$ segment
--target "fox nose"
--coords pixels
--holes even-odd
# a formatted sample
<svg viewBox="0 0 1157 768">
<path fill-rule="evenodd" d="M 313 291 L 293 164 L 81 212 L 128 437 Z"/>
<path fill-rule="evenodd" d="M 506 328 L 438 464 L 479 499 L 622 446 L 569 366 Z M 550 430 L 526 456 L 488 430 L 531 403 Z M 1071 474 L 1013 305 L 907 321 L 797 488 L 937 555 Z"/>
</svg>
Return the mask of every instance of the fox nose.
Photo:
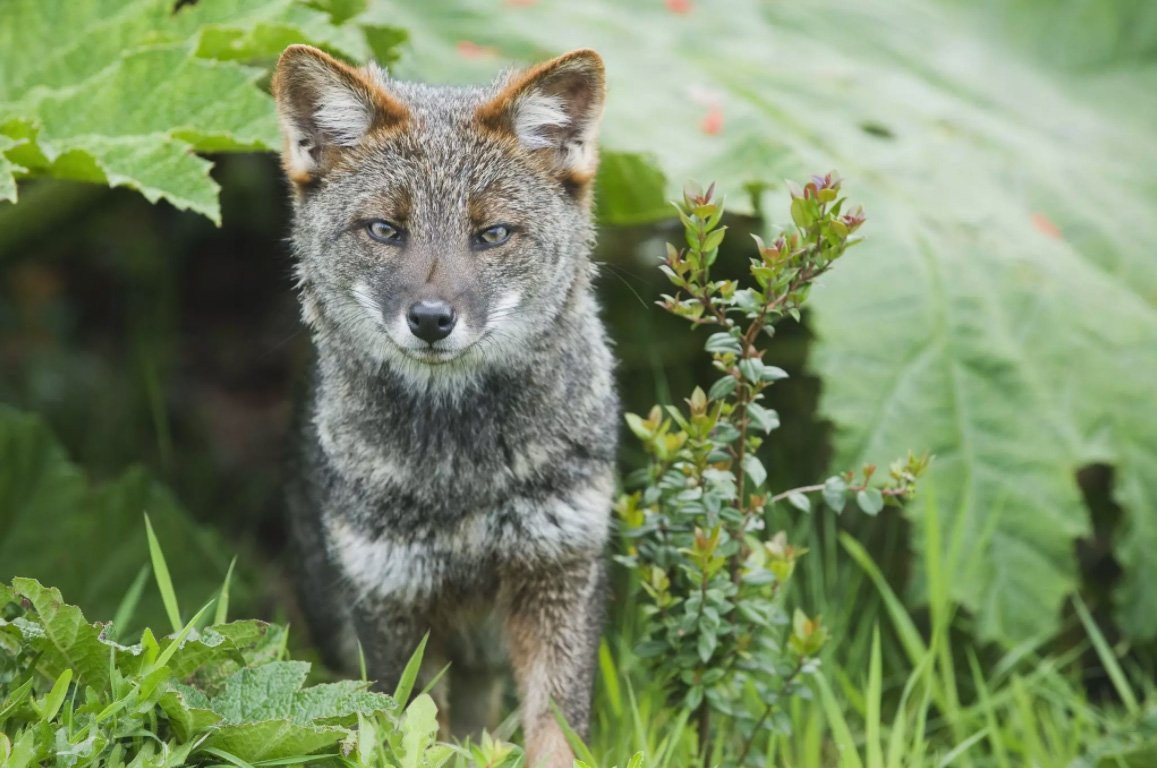
<svg viewBox="0 0 1157 768">
<path fill-rule="evenodd" d="M 414 336 L 431 344 L 450 335 L 454 328 L 457 318 L 455 310 L 448 303 L 438 300 L 424 300 L 414 303 L 409 309 L 407 315 L 407 323 Z"/>
</svg>

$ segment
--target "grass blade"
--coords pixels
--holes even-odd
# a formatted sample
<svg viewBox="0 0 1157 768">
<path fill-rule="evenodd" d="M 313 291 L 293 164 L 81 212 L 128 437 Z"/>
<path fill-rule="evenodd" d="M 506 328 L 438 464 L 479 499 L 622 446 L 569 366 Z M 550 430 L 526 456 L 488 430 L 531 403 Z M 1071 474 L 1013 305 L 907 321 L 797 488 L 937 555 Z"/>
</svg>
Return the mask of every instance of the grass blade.
<svg viewBox="0 0 1157 768">
<path fill-rule="evenodd" d="M 1137 715 L 1140 711 L 1139 703 L 1132 690 L 1123 671 L 1104 636 L 1092 618 L 1083 600 L 1079 595 L 1074 595 L 1074 607 L 1116 691 L 1130 715 Z"/>
<path fill-rule="evenodd" d="M 135 613 L 137 608 L 150 572 L 150 566 L 143 565 L 118 606 L 114 615 L 112 626 L 114 638 L 122 638 L 124 629 Z"/>
<path fill-rule="evenodd" d="M 180 647 L 191 630 L 195 627 L 198 622 L 207 612 L 212 603 L 206 603 L 194 616 L 189 623 L 184 626 L 173 640 L 158 657 L 153 666 L 154 670 L 165 666 Z"/>
<path fill-rule="evenodd" d="M 66 668 L 59 676 L 48 694 L 43 700 L 39 713 L 41 723 L 49 723 L 55 718 L 63 703 L 72 679 L 72 670 Z"/>
<path fill-rule="evenodd" d="M 575 754 L 576 758 L 591 766 L 596 766 L 597 762 L 587 746 L 569 724 L 562 712 L 554 701 L 551 701 L 551 708 L 555 719 Z"/>
<path fill-rule="evenodd" d="M 932 658 L 929 654 L 924 661 L 911 672 L 906 682 L 898 704 L 889 738 L 887 754 L 887 768 L 902 768 L 910 763 L 904 760 L 904 741 L 907 733 L 908 719 L 908 703 L 917 683 L 921 682 L 928 672 L 932 663 Z M 924 686 L 926 691 L 929 685 L 925 679 Z M 927 707 L 927 695 L 923 705 Z"/>
<path fill-rule="evenodd" d="M 988 735 L 988 729 L 986 728 L 973 734 L 955 747 L 945 755 L 937 765 L 937 768 L 947 768 L 958 757 L 962 755 L 979 741 Z"/>
<path fill-rule="evenodd" d="M 254 768 L 253 764 L 250 763 L 237 756 L 219 749 L 218 748 L 208 747 L 204 751 L 226 761 L 230 764 L 239 768 Z"/>
<path fill-rule="evenodd" d="M 863 768 L 863 764 L 856 749 L 855 741 L 838 703 L 824 675 L 820 674 L 814 677 L 820 689 L 823 708 L 830 725 L 833 739 L 840 754 L 839 768 Z"/>
<path fill-rule="evenodd" d="M 927 652 L 926 646 L 908 612 L 864 547 L 847 533 L 841 532 L 839 536 L 840 543 L 848 553 L 868 575 L 883 599 L 887 610 L 911 663 L 917 665 Z"/>
<path fill-rule="evenodd" d="M 868 683 L 865 697 L 866 719 L 866 755 L 868 768 L 883 768 L 883 758 L 880 734 L 882 694 L 882 665 L 879 629 L 877 624 L 874 628 L 869 665 Z"/>
<path fill-rule="evenodd" d="M 435 674 L 431 678 L 423 687 L 419 694 L 431 694 L 434 689 L 438 684 L 448 673 L 451 667 L 451 663 L 448 662 Z"/>
<path fill-rule="evenodd" d="M 213 624 L 224 624 L 227 620 L 229 604 L 229 591 L 232 577 L 236 563 L 236 556 L 231 561 L 219 594 L 213 620 Z"/>
<path fill-rule="evenodd" d="M 181 620 L 178 602 L 166 562 L 148 515 L 144 514 L 149 550 L 156 582 L 168 617 L 174 633 L 180 632 L 185 623 Z"/>
<path fill-rule="evenodd" d="M 978 699 L 986 721 L 986 729 L 989 734 L 994 757 L 999 768 L 1011 768 L 1007 752 L 1004 743 L 1004 735 L 999 730 L 995 707 L 994 707 L 988 684 L 985 680 L 979 662 L 973 649 L 968 648 L 968 660 Z"/>
<path fill-rule="evenodd" d="M 618 721 L 622 716 L 622 695 L 615 663 L 608 644 L 605 638 L 600 642 L 599 651 L 599 662 L 605 694 L 605 699 L 610 705 L 614 718 Z"/>
<path fill-rule="evenodd" d="M 430 633 L 426 633 L 418 645 L 404 669 L 394 693 L 394 697 L 400 707 L 405 707 L 413 690 L 418 675 L 420 670 Z"/>
</svg>

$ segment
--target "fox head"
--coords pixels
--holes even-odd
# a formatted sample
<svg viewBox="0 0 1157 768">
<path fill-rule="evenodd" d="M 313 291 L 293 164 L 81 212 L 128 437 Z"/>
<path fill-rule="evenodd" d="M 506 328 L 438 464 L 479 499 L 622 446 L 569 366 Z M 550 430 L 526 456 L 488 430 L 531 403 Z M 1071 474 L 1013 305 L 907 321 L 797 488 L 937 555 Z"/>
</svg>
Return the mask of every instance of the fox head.
<svg viewBox="0 0 1157 768">
<path fill-rule="evenodd" d="M 603 62 L 593 50 L 578 50 L 483 87 L 441 87 L 390 80 L 375 64 L 355 69 L 316 49 L 298 45 L 284 51 L 272 84 L 284 137 L 283 167 L 294 189 L 294 243 L 304 316 L 322 345 L 332 338 L 351 354 L 416 375 L 452 375 L 526 354 L 588 287 L 590 273 L 591 187 L 597 164 L 596 136 L 605 94 Z"/>
</svg>

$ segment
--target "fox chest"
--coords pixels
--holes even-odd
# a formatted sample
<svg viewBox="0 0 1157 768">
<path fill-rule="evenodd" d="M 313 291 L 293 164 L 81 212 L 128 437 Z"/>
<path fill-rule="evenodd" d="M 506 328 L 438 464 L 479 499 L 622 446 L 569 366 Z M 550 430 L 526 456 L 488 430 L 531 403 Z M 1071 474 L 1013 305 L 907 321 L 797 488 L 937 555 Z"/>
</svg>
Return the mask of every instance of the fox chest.
<svg viewBox="0 0 1157 768">
<path fill-rule="evenodd" d="M 409 531 L 395 527 L 362 525 L 346 515 L 331 515 L 324 525 L 330 557 L 358 597 L 388 598 L 407 603 L 419 603 L 451 594 L 464 596 L 493 594 L 498 579 L 506 572 L 541 568 L 551 563 L 600 556 L 608 536 L 611 483 L 609 475 L 560 494 L 508 499 L 502 508 L 468 513 L 444 527 Z"/>
</svg>

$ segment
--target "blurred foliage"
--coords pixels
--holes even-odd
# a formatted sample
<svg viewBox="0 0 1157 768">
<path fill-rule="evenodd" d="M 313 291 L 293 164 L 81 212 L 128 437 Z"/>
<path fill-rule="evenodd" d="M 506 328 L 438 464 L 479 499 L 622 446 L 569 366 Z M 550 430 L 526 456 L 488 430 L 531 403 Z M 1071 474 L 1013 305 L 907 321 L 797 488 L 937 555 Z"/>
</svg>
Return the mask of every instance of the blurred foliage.
<svg viewBox="0 0 1157 768">
<path fill-rule="evenodd" d="M 141 569 L 148 556 L 141 513 L 148 513 L 161 537 L 181 544 L 169 563 L 173 575 L 190 597 L 206 602 L 221 584 L 230 560 L 218 535 L 195 524 L 168 492 L 139 468 L 130 469 L 112 481 L 90 485 L 82 469 L 71 463 L 39 418 L 0 405 L 0 561 L 5 579 L 14 574 L 51 581 L 100 616 L 113 617 L 125 603 L 125 594 L 135 594 L 127 607 L 145 618 L 161 616 L 161 604 L 154 590 L 126 589 L 148 572 Z M 253 611 L 252 599 L 244 587 L 233 596 L 240 606 Z M 248 584 L 253 580 L 248 573 L 239 582 Z M 136 624 L 119 630 L 140 629 Z"/>
<path fill-rule="evenodd" d="M 385 2 L 370 8 L 411 30 L 413 51 L 398 63 L 403 74 L 471 81 L 494 71 L 509 59 L 527 60 L 576 46 L 595 46 L 607 59 L 610 91 L 604 141 L 615 150 L 652 153 L 668 179 L 712 178 L 728 189 L 752 189 L 752 211 L 769 182 L 816 167 L 839 167 L 852 181 L 853 194 L 877 214 L 862 257 L 828 281 L 814 296 L 815 368 L 825 385 L 820 412 L 834 423 L 837 466 L 882 462 L 913 447 L 939 456 L 931 475 L 952 527 L 964 531 L 959 551 L 940 553 L 952 566 L 952 595 L 973 613 L 978 636 L 1011 644 L 1057 631 L 1062 601 L 1079 586 L 1074 541 L 1092 532 L 1076 473 L 1092 462 L 1114 467 L 1113 497 L 1125 512 L 1112 550 L 1125 571 L 1113 594 L 1120 625 L 1135 639 L 1157 638 L 1157 563 L 1145 554 L 1157 547 L 1157 410 L 1145 406 L 1157 376 L 1157 268 L 1147 244 L 1156 241 L 1157 104 L 1154 65 L 1157 23 L 1151 2 L 1019 2 L 988 12 L 954 2 L 680 2 L 507 3 L 501 10 L 482 0 L 433 0 L 399 9 Z M 924 552 L 919 552 L 912 594 L 925 600 Z M 637 215 L 657 209 L 642 199 Z M 616 178 L 602 179 L 614 198 Z"/>
</svg>

